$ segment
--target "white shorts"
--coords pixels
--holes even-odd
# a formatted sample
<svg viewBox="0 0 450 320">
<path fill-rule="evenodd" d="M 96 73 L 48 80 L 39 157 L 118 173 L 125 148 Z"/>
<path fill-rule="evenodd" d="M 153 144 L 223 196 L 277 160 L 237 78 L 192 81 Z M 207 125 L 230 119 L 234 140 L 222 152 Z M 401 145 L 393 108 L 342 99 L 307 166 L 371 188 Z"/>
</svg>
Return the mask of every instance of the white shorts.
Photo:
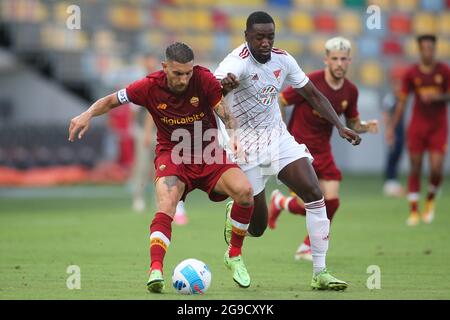
<svg viewBox="0 0 450 320">
<path fill-rule="evenodd" d="M 280 138 L 277 149 L 276 146 L 272 146 L 273 153 L 269 154 L 265 161 L 257 165 L 240 165 L 241 169 L 243 170 L 250 181 L 253 189 L 253 195 L 256 195 L 263 191 L 268 180 L 272 176 L 278 177 L 279 172 L 286 166 L 296 160 L 305 157 L 313 161 L 313 157 L 305 145 L 296 142 L 292 135 L 286 133 Z"/>
</svg>

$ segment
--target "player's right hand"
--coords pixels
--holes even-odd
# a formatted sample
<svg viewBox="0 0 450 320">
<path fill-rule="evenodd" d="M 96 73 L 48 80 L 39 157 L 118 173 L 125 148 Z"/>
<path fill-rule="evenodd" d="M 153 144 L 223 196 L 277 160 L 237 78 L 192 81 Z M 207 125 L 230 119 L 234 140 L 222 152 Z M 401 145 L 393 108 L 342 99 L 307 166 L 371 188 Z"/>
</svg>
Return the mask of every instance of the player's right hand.
<svg viewBox="0 0 450 320">
<path fill-rule="evenodd" d="M 231 91 L 235 89 L 239 86 L 239 81 L 236 76 L 232 73 L 228 73 L 226 77 L 221 80 L 221 83 L 224 96 L 225 95 Z"/>
<path fill-rule="evenodd" d="M 343 127 L 339 129 L 339 132 L 340 136 L 348 141 L 353 145 L 355 145 L 355 146 L 360 144 L 361 140 L 360 136 L 357 133 L 350 129 L 346 127 Z"/>
<path fill-rule="evenodd" d="M 73 142 L 78 132 L 78 139 L 81 139 L 89 127 L 89 124 L 91 117 L 90 113 L 86 112 L 84 112 L 71 120 L 69 128 L 69 141 Z"/>
</svg>

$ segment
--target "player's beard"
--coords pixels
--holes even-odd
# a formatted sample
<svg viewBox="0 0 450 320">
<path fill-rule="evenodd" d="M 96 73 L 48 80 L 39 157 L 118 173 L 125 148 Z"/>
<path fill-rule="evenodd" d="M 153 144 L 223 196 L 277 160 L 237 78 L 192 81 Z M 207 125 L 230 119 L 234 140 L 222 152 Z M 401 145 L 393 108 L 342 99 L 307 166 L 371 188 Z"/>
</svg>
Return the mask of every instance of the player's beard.
<svg viewBox="0 0 450 320">
<path fill-rule="evenodd" d="M 341 73 L 341 75 L 337 75 L 336 71 L 340 68 L 336 68 L 335 70 L 332 70 L 330 67 L 330 73 L 332 77 L 336 80 L 340 80 L 344 78 L 346 74 L 346 70 L 345 70 L 341 68 L 340 67 Z"/>
</svg>

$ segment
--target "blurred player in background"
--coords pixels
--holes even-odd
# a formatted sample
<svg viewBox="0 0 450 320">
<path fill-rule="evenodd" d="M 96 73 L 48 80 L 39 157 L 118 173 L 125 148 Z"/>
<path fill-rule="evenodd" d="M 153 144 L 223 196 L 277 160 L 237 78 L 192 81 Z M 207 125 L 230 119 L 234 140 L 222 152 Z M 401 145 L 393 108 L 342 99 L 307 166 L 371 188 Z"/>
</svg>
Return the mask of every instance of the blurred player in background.
<svg viewBox="0 0 450 320">
<path fill-rule="evenodd" d="M 446 63 L 435 61 L 436 41 L 435 35 L 422 35 L 417 38 L 420 58 L 419 63 L 410 66 L 403 77 L 401 93 L 392 122 L 386 134 L 388 139 L 392 143 L 394 139 L 394 129 L 400 121 L 404 111 L 408 94 L 414 91 L 414 103 L 412 115 L 407 131 L 407 145 L 410 161 L 410 171 L 408 181 L 408 198 L 410 205 L 410 213 L 406 224 L 413 227 L 420 222 L 418 201 L 420 197 L 420 182 L 424 152 L 429 151 L 430 172 L 428 194 L 426 199 L 425 208 L 421 216 L 423 222 L 428 223 L 433 222 L 435 211 L 435 196 L 441 184 L 443 176 L 443 165 L 448 146 L 448 136 L 447 103 L 450 99 L 450 70 Z"/>
<path fill-rule="evenodd" d="M 221 82 L 234 115 L 240 123 L 242 130 L 240 137 L 247 155 L 247 161 L 240 164 L 253 186 L 255 209 L 248 231 L 248 235 L 258 237 L 262 235 L 267 227 L 268 215 L 265 193 L 265 185 L 270 176 L 275 176 L 305 201 L 307 230 L 311 236 L 313 263 L 313 273 L 311 284 L 312 289 L 333 290 L 343 290 L 347 288 L 347 283 L 332 276 L 326 269 L 326 255 L 328 248 L 329 226 L 324 199 L 317 177 L 311 164 L 312 156 L 304 144 L 297 143 L 285 127 L 277 101 L 279 93 L 285 80 L 331 123 L 337 127 L 340 135 L 355 145 L 360 144 L 360 137 L 352 130 L 344 126 L 328 100 L 320 92 L 301 69 L 293 57 L 285 51 L 273 47 L 275 35 L 275 25 L 271 16 L 265 12 L 254 12 L 247 19 L 245 35 L 246 42 L 230 53 L 220 64 L 214 74 Z M 227 217 L 224 233 L 228 244 L 232 229 L 229 217 L 230 202 L 227 207 Z"/>
<path fill-rule="evenodd" d="M 153 130 L 154 124 L 152 119 L 147 110 L 139 106 L 133 107 L 134 117 L 133 121 L 134 125 L 133 132 L 135 155 L 133 164 L 131 181 L 132 185 L 133 199 L 133 209 L 137 212 L 143 212 L 146 208 L 145 195 L 150 176 L 154 177 L 154 173 L 151 169 L 150 163 L 153 158 L 152 142 L 154 141 L 154 134 Z M 145 75 L 153 73 L 158 69 L 159 61 L 153 53 L 147 53 L 142 58 L 141 62 L 145 70 Z"/>
<path fill-rule="evenodd" d="M 340 204 L 339 189 L 342 176 L 334 161 L 330 140 L 332 135 L 333 124 L 316 111 L 307 100 L 291 86 L 281 92 L 279 104 L 281 108 L 290 105 L 294 105 L 292 116 L 289 122 L 288 129 L 298 143 L 307 145 L 314 159 L 312 164 L 319 180 L 320 187 L 324 195 L 327 215 L 331 222 Z M 378 120 L 361 121 L 357 107 L 358 93 L 356 86 L 345 77 L 351 61 L 351 42 L 343 37 L 336 37 L 327 41 L 325 45 L 325 69 L 308 74 L 310 80 L 330 102 L 337 114 L 345 116 L 347 126 L 358 133 L 376 133 L 378 129 Z M 294 194 L 290 196 L 285 196 L 278 190 L 273 190 L 269 208 L 269 228 L 274 229 L 278 218 L 283 209 L 295 214 L 306 215 L 305 206 L 299 197 Z M 307 235 L 304 241 L 299 247 L 295 255 L 296 260 L 304 259 L 312 261 L 310 237 Z"/>
<path fill-rule="evenodd" d="M 154 125 L 152 117 L 149 115 L 147 110 L 136 105 L 134 109 L 134 128 L 133 132 L 135 153 L 131 179 L 132 183 L 133 201 L 133 209 L 137 212 L 143 212 L 146 207 L 145 195 L 150 177 L 154 178 L 154 172 L 153 168 L 150 164 L 154 157 L 152 144 L 155 139 Z M 159 66 L 159 59 L 155 54 L 148 52 L 143 56 L 142 61 L 145 71 L 145 75 L 155 72 Z M 188 220 L 185 210 L 184 201 L 181 200 L 178 204 L 176 209 L 176 213 L 174 217 L 174 223 L 178 225 L 183 225 L 187 224 Z M 151 197 L 153 200 L 153 192 Z"/>
<path fill-rule="evenodd" d="M 402 117 L 395 129 L 395 137 L 394 141 L 386 141 L 388 149 L 387 156 L 385 164 L 383 193 L 387 196 L 398 197 L 404 196 L 404 189 L 398 179 L 398 169 L 400 160 L 403 152 L 405 135 L 404 130 L 404 117 Z M 384 96 L 382 103 L 382 112 L 383 122 L 386 128 L 390 125 L 397 103 L 397 98 L 400 94 L 401 86 L 401 81 L 404 70 L 402 69 L 394 69 L 390 74 L 391 91 Z"/>
<path fill-rule="evenodd" d="M 204 141 L 204 134 L 210 129 L 217 134 L 217 127 L 214 112 L 222 119 L 228 129 L 236 129 L 237 122 L 223 101 L 221 85 L 207 69 L 200 66 L 194 66 L 194 54 L 191 48 L 183 43 L 178 42 L 166 47 L 166 60 L 163 64 L 163 69 L 131 84 L 124 89 L 96 101 L 87 111 L 72 119 L 69 130 L 69 140 L 73 141 L 77 135 L 80 140 L 89 127 L 90 119 L 103 114 L 118 106 L 131 102 L 144 107 L 150 112 L 157 128 L 157 140 L 155 164 L 156 176 L 155 186 L 157 202 L 157 210 L 150 227 L 150 276 L 146 286 L 150 292 L 160 293 L 164 288 L 163 261 L 171 240 L 173 219 L 178 201 L 186 197 L 189 192 L 197 188 L 207 192 L 212 201 L 224 201 L 229 195 L 234 201 L 231 216 L 233 227 L 230 246 L 226 253 L 227 266 L 232 270 L 234 281 L 240 286 L 246 288 L 250 285 L 250 278 L 241 255 L 241 250 L 253 209 L 252 187 L 246 176 L 238 166 L 229 160 L 224 150 L 217 145 L 217 139 Z M 238 137 L 232 136 L 230 142 L 231 151 L 236 156 L 242 153 Z M 205 152 L 212 144 L 215 155 Z M 214 159 L 206 158 L 209 154 Z"/>
</svg>

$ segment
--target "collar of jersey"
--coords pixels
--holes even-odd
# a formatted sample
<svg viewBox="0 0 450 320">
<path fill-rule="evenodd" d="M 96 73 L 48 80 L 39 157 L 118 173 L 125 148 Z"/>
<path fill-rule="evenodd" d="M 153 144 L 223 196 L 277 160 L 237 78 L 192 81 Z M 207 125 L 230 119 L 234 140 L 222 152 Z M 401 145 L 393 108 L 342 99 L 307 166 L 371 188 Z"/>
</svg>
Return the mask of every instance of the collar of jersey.
<svg viewBox="0 0 450 320">
<path fill-rule="evenodd" d="M 266 62 L 266 63 L 260 63 L 253 55 L 249 47 L 247 42 L 245 42 L 245 46 L 246 46 L 248 50 L 250 55 L 255 62 L 261 65 L 264 65 L 270 61 L 271 59 L 271 58 L 267 61 Z"/>
</svg>

